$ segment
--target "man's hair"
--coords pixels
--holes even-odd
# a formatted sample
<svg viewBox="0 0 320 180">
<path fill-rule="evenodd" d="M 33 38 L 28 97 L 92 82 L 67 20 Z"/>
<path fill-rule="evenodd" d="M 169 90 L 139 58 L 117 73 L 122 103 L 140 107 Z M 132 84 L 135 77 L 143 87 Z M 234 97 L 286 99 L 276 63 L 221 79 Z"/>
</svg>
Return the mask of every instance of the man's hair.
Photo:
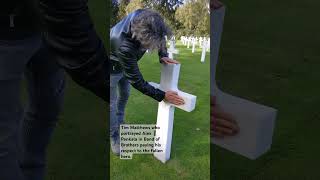
<svg viewBox="0 0 320 180">
<path fill-rule="evenodd" d="M 165 24 L 164 20 L 159 13 L 149 9 L 145 9 L 133 19 L 131 26 L 132 37 L 137 40 L 146 48 L 150 50 L 154 50 L 162 48 L 166 46 L 165 37 L 166 35 L 168 38 L 171 36 L 171 32 L 167 25 Z"/>
</svg>

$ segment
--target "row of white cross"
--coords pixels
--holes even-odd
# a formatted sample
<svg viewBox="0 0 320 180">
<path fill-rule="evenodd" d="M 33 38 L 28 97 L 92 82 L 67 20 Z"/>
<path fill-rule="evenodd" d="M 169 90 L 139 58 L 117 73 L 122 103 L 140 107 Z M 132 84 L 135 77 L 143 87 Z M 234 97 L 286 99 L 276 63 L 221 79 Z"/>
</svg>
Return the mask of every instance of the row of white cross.
<svg viewBox="0 0 320 180">
<path fill-rule="evenodd" d="M 202 46 L 200 47 L 202 47 L 201 62 L 203 63 L 205 62 L 206 52 L 209 51 L 210 47 L 210 38 L 207 39 L 209 40 L 204 39 L 200 42 L 202 42 Z M 168 51 L 169 55 L 169 58 L 173 59 L 173 55 L 175 54 L 179 54 L 179 52 L 175 47 L 175 41 L 174 39 L 176 38 L 172 38 L 169 42 L 169 47 Z M 194 38 L 193 37 L 192 43 L 193 47 L 192 49 L 192 53 L 196 52 L 195 51 L 195 47 L 196 43 L 197 42 L 199 41 Z M 182 40 L 183 39 L 186 37 L 182 36 Z M 184 41 L 181 42 L 184 43 Z"/>
<path fill-rule="evenodd" d="M 210 48 L 210 38 L 202 37 L 195 37 L 191 36 L 189 37 L 185 36 L 181 36 L 181 38 L 180 39 L 183 45 L 187 46 L 187 48 L 190 48 L 190 45 L 192 45 L 192 52 L 193 54 L 195 50 L 195 46 L 198 45 L 199 45 L 199 48 L 201 48 L 205 47 L 208 52 Z"/>
<path fill-rule="evenodd" d="M 181 36 L 181 40 L 182 44 L 186 45 L 188 49 L 190 46 L 190 42 L 192 45 L 192 53 L 196 52 L 195 51 L 196 45 L 198 44 L 200 48 L 202 48 L 201 60 L 202 64 L 205 60 L 206 52 L 210 50 L 210 38 L 200 37 L 191 37 Z"/>
</svg>

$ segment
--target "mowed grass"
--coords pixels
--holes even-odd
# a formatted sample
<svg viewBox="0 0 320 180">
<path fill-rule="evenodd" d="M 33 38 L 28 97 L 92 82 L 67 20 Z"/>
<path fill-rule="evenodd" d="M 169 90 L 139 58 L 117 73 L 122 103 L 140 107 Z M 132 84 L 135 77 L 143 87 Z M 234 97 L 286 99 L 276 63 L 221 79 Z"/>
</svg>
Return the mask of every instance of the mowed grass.
<svg viewBox="0 0 320 180">
<path fill-rule="evenodd" d="M 320 179 L 319 169 L 320 151 L 319 135 L 320 117 L 319 105 L 320 99 L 320 70 L 319 35 L 320 25 L 315 19 L 319 18 L 318 9 L 320 2 L 308 0 L 302 2 L 297 0 L 269 1 L 253 1 L 249 0 L 235 1 L 226 1 L 227 8 L 220 58 L 217 70 L 217 78 L 222 89 L 234 95 L 246 98 L 278 109 L 278 116 L 276 122 L 272 147 L 269 152 L 257 160 L 252 161 L 217 147 L 213 146 L 211 155 L 213 171 L 216 180 L 277 180 L 283 179 L 300 180 L 304 179 L 313 180 Z"/>
<path fill-rule="evenodd" d="M 108 178 L 108 154 L 106 153 L 107 127 L 108 108 L 106 104 L 101 100 L 96 97 L 89 92 L 76 85 L 73 81 L 68 78 L 63 112 L 62 112 L 49 149 L 48 158 L 48 167 L 47 180 L 100 180 Z M 109 16 L 107 16 L 107 1 L 90 0 L 89 3 L 92 18 L 94 22 L 96 29 L 100 36 L 105 42 L 106 46 L 108 45 L 109 37 L 108 32 L 109 26 L 107 23 Z"/>
<path fill-rule="evenodd" d="M 188 179 L 192 180 L 197 179 L 210 179 L 210 164 L 209 125 L 210 107 L 209 90 L 210 86 L 209 79 L 210 64 L 208 51 L 205 63 L 200 63 L 201 53 L 201 49 L 197 49 L 196 53 L 192 54 L 190 49 L 178 43 L 176 48 L 181 52 L 174 58 L 181 62 L 181 66 L 179 82 L 179 89 L 197 96 L 197 102 L 195 111 L 189 113 L 176 108 L 175 112 L 171 158 L 166 164 L 162 164 L 161 162 L 154 158 L 152 154 L 142 155 L 134 155 L 132 160 L 122 160 L 112 154 L 110 156 L 110 163 L 111 167 L 110 171 L 112 179 L 118 180 L 129 179 L 147 179 L 158 180 L 156 179 L 171 180 Z M 133 124 L 156 124 L 157 111 L 158 107 L 158 102 L 132 88 L 131 93 L 126 111 L 126 123 Z M 157 53 L 147 54 L 139 61 L 139 66 L 146 81 L 160 82 L 160 65 Z"/>
</svg>

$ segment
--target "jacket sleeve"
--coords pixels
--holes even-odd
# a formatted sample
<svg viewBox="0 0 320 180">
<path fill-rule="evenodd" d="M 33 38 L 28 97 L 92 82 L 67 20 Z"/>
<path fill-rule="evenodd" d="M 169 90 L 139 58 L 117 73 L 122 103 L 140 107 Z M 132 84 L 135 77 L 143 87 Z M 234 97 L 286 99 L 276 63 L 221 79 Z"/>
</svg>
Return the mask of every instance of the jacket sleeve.
<svg viewBox="0 0 320 180">
<path fill-rule="evenodd" d="M 87 4 L 87 0 L 40 0 L 40 6 L 43 16 L 44 23 L 46 28 L 45 41 L 49 47 L 54 53 L 57 61 L 66 71 L 76 83 L 92 92 L 99 97 L 108 102 L 109 100 L 109 67 L 108 58 L 106 51 L 102 42 L 95 30 L 90 17 Z"/>
<path fill-rule="evenodd" d="M 138 66 L 137 57 L 132 49 L 135 46 L 134 43 L 127 40 L 125 40 L 119 48 L 118 54 L 119 61 L 124 71 L 125 76 L 129 81 L 132 86 L 144 94 L 151 97 L 159 102 L 163 100 L 165 96 L 165 92 L 159 89 L 157 89 L 152 86 L 147 82 L 144 79 L 140 71 Z"/>
</svg>

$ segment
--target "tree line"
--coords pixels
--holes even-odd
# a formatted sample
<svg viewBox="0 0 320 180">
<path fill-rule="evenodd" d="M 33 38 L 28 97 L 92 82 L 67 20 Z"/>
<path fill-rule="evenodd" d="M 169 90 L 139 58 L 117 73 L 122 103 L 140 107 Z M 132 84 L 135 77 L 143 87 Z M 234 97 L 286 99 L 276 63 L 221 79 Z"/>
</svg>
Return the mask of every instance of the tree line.
<svg viewBox="0 0 320 180">
<path fill-rule="evenodd" d="M 208 0 L 123 0 L 119 3 L 118 1 L 114 0 L 112 2 L 112 12 L 111 27 L 121 20 L 124 17 L 135 10 L 145 8 L 150 8 L 160 13 L 164 18 L 166 22 L 172 30 L 177 38 L 182 35 L 191 36 L 209 36 L 210 32 L 210 18 L 209 11 Z"/>
</svg>

